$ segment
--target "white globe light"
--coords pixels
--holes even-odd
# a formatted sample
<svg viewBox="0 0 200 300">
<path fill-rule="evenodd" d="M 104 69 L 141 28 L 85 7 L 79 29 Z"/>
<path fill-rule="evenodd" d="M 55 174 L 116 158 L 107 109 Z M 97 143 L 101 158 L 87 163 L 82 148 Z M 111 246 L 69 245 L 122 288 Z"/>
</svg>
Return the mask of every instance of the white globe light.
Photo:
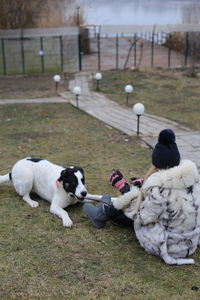
<svg viewBox="0 0 200 300">
<path fill-rule="evenodd" d="M 133 90 L 133 86 L 131 85 L 126 85 L 125 88 L 125 92 L 127 93 L 131 93 Z"/>
<path fill-rule="evenodd" d="M 38 55 L 43 56 L 44 54 L 43 50 L 39 50 L 38 53 Z"/>
<path fill-rule="evenodd" d="M 137 103 L 133 106 L 133 110 L 136 115 L 142 115 L 144 113 L 145 109 L 144 105 L 141 103 Z"/>
<path fill-rule="evenodd" d="M 77 86 L 76 87 L 75 86 L 73 90 L 74 94 L 79 95 L 81 94 L 81 88 Z"/>
<path fill-rule="evenodd" d="M 61 79 L 60 75 L 54 75 L 53 79 L 55 82 L 59 82 Z"/>
<path fill-rule="evenodd" d="M 96 73 L 95 76 L 96 81 L 97 80 L 101 80 L 102 78 L 102 74 L 100 73 Z"/>
</svg>

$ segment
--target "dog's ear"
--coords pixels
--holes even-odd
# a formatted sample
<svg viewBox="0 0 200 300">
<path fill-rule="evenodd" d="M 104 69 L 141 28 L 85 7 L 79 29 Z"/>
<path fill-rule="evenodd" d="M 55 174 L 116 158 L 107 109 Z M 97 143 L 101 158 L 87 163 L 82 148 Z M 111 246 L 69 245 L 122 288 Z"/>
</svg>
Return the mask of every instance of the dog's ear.
<svg viewBox="0 0 200 300">
<path fill-rule="evenodd" d="M 84 170 L 82 168 L 78 167 L 78 169 L 83 175 L 84 177 Z"/>
<path fill-rule="evenodd" d="M 63 179 L 67 177 L 69 172 L 68 171 L 67 167 L 65 170 L 61 171 L 60 177 L 58 179 L 59 183 L 61 181 L 63 181 Z"/>
<path fill-rule="evenodd" d="M 65 180 L 69 175 L 73 173 L 74 171 L 79 170 L 83 175 L 84 177 L 84 172 L 82 168 L 73 166 L 74 167 L 68 167 L 62 171 L 61 172 L 60 177 L 58 179 L 59 183 L 61 180 L 62 182 L 64 178 Z"/>
</svg>

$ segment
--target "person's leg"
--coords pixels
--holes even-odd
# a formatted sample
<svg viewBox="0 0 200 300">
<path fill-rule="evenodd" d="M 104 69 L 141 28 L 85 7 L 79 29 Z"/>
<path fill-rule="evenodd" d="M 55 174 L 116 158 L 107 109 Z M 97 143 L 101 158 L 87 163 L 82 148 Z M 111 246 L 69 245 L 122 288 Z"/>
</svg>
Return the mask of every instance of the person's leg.
<svg viewBox="0 0 200 300">
<path fill-rule="evenodd" d="M 83 211 L 86 217 L 88 217 L 92 223 L 94 227 L 100 229 L 104 227 L 106 223 L 109 219 L 105 213 L 104 206 L 103 202 L 102 204 L 97 206 L 87 203 L 83 205 Z"/>
<path fill-rule="evenodd" d="M 112 205 L 105 206 L 105 213 L 110 220 L 119 225 L 121 225 L 127 227 L 133 227 L 133 221 L 127 217 L 126 216 L 122 210 L 118 210 Z"/>
<path fill-rule="evenodd" d="M 87 203 L 83 205 L 83 210 L 85 215 L 89 218 L 93 225 L 95 227 L 99 229 L 104 227 L 107 221 L 112 221 L 117 224 L 120 225 L 131 227 L 133 227 L 133 221 L 128 218 L 124 215 L 123 211 L 115 209 L 111 202 L 111 198 L 109 194 L 105 194 L 102 198 L 101 201 L 102 201 L 99 205 L 95 206 L 91 204 Z"/>
<path fill-rule="evenodd" d="M 94 227 L 99 228 L 103 228 L 108 220 L 112 221 L 117 224 L 120 225 L 124 226 L 133 227 L 133 221 L 127 217 L 126 216 L 122 210 L 118 210 L 112 205 L 111 198 L 109 194 L 105 194 L 102 198 L 100 203 L 96 206 L 89 204 L 88 203 L 83 205 L 83 209 L 84 213 L 91 221 Z M 122 173 L 118 170 L 113 170 L 111 174 L 110 181 L 111 184 L 123 194 L 124 194 L 130 191 L 130 186 L 127 182 Z"/>
</svg>

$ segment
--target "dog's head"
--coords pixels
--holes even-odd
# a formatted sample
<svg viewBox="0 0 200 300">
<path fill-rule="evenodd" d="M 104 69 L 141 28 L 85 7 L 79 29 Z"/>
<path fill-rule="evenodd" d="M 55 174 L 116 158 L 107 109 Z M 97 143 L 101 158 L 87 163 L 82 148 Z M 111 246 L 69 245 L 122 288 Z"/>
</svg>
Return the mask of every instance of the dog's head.
<svg viewBox="0 0 200 300">
<path fill-rule="evenodd" d="M 62 171 L 58 180 L 60 183 L 61 181 L 64 189 L 69 195 L 74 196 L 79 200 L 83 201 L 87 194 L 87 190 L 85 186 L 85 180 L 84 173 L 83 169 L 75 166 L 72 166 L 67 168 Z"/>
</svg>

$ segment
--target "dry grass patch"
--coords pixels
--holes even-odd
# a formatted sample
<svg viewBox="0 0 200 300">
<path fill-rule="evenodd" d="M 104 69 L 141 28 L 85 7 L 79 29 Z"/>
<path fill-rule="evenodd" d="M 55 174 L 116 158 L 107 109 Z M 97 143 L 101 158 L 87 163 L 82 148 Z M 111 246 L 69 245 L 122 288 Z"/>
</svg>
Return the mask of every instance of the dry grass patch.
<svg viewBox="0 0 200 300">
<path fill-rule="evenodd" d="M 200 93 L 200 78 L 191 78 L 187 77 L 185 72 L 182 71 L 156 70 L 151 71 L 147 70 L 145 71 L 118 71 L 105 72 L 101 81 L 101 92 L 105 93 L 110 98 L 124 105 L 126 100 L 126 96 L 124 90 L 124 86 L 127 84 L 132 84 L 134 88 L 134 92 L 130 95 L 128 104 L 130 107 L 139 101 L 145 105 L 147 113 L 158 115 L 178 122 L 197 130 L 200 128 L 200 121 L 199 117 L 200 105 L 199 97 Z"/>
<path fill-rule="evenodd" d="M 44 74 L 42 75 L 35 75 L 25 76 L 21 75 L 4 77 L 0 77 L 0 99 L 20 99 L 39 98 L 57 96 L 56 90 L 55 88 L 55 84 L 53 80 L 53 74 Z M 58 92 L 62 92 L 67 90 L 68 84 L 68 80 L 74 75 L 66 74 L 62 74 L 61 81 L 58 86 Z"/>
<path fill-rule="evenodd" d="M 75 225 L 72 229 L 64 228 L 60 219 L 49 212 L 49 204 L 33 195 L 39 202 L 39 208 L 33 209 L 21 200 L 10 185 L 1 185 L 0 190 L 0 221 L 1 265 L 0 276 L 1 280 L 0 295 L 1 299 L 112 299 L 128 299 L 147 300 L 164 299 L 169 297 L 173 300 L 199 299 L 199 290 L 195 291 L 190 288 L 199 285 L 199 279 L 200 253 L 198 249 L 195 255 L 196 265 L 192 266 L 167 266 L 158 258 L 148 255 L 139 245 L 132 230 L 115 226 L 108 222 L 104 230 L 98 230 L 92 227 L 88 220 L 84 218 L 81 204 L 73 206 L 69 209 L 69 213 Z M 40 156 L 65 166 L 75 164 L 84 167 L 89 191 L 93 193 L 109 193 L 116 194 L 107 181 L 112 167 L 118 168 L 125 172 L 127 179 L 133 175 L 143 174 L 147 171 L 150 161 L 150 149 L 142 148 L 137 140 L 133 137 L 128 137 L 96 120 L 69 105 L 63 104 L 27 104 L 25 105 L 15 105 L 1 106 L 0 115 L 1 162 L 0 169 L 0 174 L 8 172 L 15 161 L 25 156 Z"/>
</svg>

